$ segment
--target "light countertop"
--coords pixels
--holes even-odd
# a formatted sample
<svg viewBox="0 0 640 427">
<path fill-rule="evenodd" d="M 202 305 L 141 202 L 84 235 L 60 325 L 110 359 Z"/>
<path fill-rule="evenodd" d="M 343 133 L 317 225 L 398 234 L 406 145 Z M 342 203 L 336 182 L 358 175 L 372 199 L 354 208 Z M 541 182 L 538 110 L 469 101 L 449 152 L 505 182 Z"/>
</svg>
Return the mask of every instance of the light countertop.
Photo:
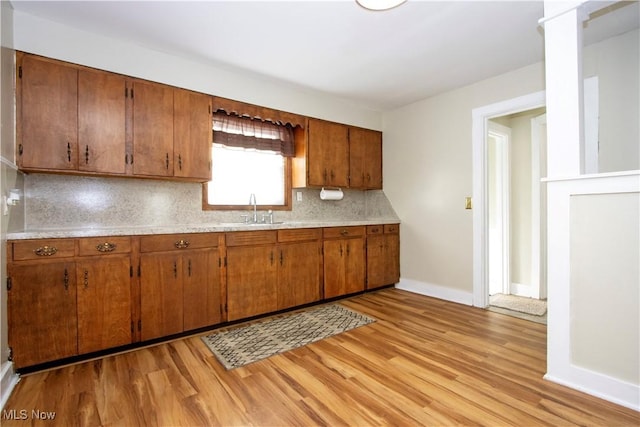
<svg viewBox="0 0 640 427">
<path fill-rule="evenodd" d="M 107 236 L 138 235 L 169 234 L 246 231 L 259 230 L 271 230 L 301 228 L 360 226 L 386 224 L 398 224 L 399 220 L 395 218 L 376 218 L 372 219 L 342 221 L 338 220 L 286 222 L 277 224 L 212 223 L 206 224 L 180 224 L 161 226 L 110 227 L 106 228 L 92 227 L 61 229 L 41 229 L 19 232 L 7 233 L 7 240 L 45 239 L 50 238 L 73 238 Z"/>
</svg>

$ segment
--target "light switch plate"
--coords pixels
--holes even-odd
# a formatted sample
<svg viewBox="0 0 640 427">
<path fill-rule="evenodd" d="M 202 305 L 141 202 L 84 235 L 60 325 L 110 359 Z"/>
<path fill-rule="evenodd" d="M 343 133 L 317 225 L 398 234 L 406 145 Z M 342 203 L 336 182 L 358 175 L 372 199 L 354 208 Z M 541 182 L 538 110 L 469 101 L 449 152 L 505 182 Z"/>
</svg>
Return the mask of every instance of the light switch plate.
<svg viewBox="0 0 640 427">
<path fill-rule="evenodd" d="M 297 191 L 296 194 L 296 199 L 298 202 L 302 201 L 302 193 L 301 191 Z"/>
</svg>

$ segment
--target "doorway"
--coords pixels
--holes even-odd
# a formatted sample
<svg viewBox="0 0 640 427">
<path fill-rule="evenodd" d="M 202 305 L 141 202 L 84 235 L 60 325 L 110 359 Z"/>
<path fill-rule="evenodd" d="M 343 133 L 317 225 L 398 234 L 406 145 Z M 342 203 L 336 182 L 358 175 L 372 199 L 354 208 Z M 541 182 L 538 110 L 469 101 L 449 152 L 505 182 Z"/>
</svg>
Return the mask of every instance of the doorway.
<svg viewBox="0 0 640 427">
<path fill-rule="evenodd" d="M 474 240 L 474 305 L 485 308 L 489 306 L 489 296 L 496 286 L 508 295 L 512 294 L 525 293 L 524 283 L 519 283 L 513 279 L 521 276 L 523 270 L 528 271 L 529 277 L 526 282 L 531 282 L 531 248 L 526 268 L 522 268 L 524 257 L 523 252 L 513 256 L 514 243 L 513 235 L 521 232 L 520 228 L 528 227 L 529 242 L 530 246 L 532 208 L 530 200 L 527 214 L 528 224 L 519 219 L 517 224 L 514 220 L 513 206 L 521 206 L 520 200 L 527 197 L 531 200 L 532 181 L 531 166 L 523 168 L 519 162 L 515 167 L 513 147 L 514 131 L 509 137 L 507 132 L 496 128 L 491 122 L 507 127 L 499 118 L 504 117 L 514 118 L 518 116 L 520 121 L 525 121 L 544 112 L 545 102 L 544 91 L 532 94 L 473 110 L 472 134 L 473 146 L 474 209 L 473 214 Z M 513 173 L 517 171 L 521 175 L 528 175 L 528 196 L 523 195 L 519 182 L 518 191 L 514 192 Z M 489 152 L 492 145 L 501 153 L 495 158 L 500 159 L 499 173 L 490 165 Z M 491 186 L 501 194 L 498 202 L 489 196 Z M 500 175 L 500 186 L 496 181 L 490 182 L 490 170 Z M 490 214 L 502 211 L 502 219 L 491 218 Z M 490 276 L 499 278 L 498 285 L 491 286 Z M 518 160 L 532 162 L 530 147 L 525 160 Z M 528 131 L 531 140 L 532 127 L 529 122 Z M 533 292 L 529 289 L 527 298 L 532 299 Z M 495 269 L 491 268 L 491 263 L 498 265 L 498 259 L 500 266 Z M 509 159 L 508 166 L 505 166 L 505 158 Z M 513 258 L 517 258 L 518 263 L 513 263 Z M 538 177 L 537 186 L 541 185 Z M 493 246 L 498 248 L 494 253 Z M 527 113 L 530 117 L 524 118 Z"/>
<path fill-rule="evenodd" d="M 546 196 L 542 188 L 541 177 L 546 176 L 546 155 L 542 149 L 546 144 L 546 109 L 541 107 L 490 118 L 488 122 L 486 139 L 487 157 L 486 179 L 487 183 L 489 308 L 501 308 L 501 312 L 541 323 L 546 322 L 546 273 L 544 255 L 541 249 L 545 247 L 545 229 L 542 197 Z"/>
</svg>

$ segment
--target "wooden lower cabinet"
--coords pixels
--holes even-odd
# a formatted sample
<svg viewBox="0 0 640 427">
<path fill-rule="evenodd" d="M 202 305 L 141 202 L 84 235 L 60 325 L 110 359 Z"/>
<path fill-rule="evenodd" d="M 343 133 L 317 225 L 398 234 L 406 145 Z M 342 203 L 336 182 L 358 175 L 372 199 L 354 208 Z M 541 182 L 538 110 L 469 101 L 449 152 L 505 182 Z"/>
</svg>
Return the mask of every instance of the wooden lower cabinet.
<svg viewBox="0 0 640 427">
<path fill-rule="evenodd" d="M 141 337 L 143 341 L 183 332 L 183 290 L 181 274 L 182 266 L 181 256 L 173 253 L 154 253 L 150 254 L 141 254 L 140 261 Z"/>
<path fill-rule="evenodd" d="M 321 253 L 318 241 L 283 244 L 278 246 L 279 261 L 278 268 L 278 301 L 277 306 L 279 310 L 316 302 L 321 299 Z"/>
<path fill-rule="evenodd" d="M 78 353 L 76 297 L 76 270 L 74 260 L 56 261 L 57 262 L 29 263 L 10 266 L 8 273 L 11 280 L 11 285 L 8 291 L 9 343 L 12 350 L 14 366 L 18 368 L 39 364 L 76 355 Z"/>
<path fill-rule="evenodd" d="M 183 270 L 183 327 L 186 331 L 220 323 L 222 319 L 222 311 L 220 273 L 220 266 L 218 250 L 204 249 L 202 250 L 194 250 L 183 256 L 182 266 Z"/>
<path fill-rule="evenodd" d="M 400 277 L 399 258 L 399 227 L 396 223 L 391 225 L 367 226 L 367 289 L 373 289 L 392 284 L 397 283 Z"/>
<path fill-rule="evenodd" d="M 364 227 L 338 227 L 334 228 L 324 229 L 323 251 L 324 255 L 324 298 L 331 298 L 359 292 L 365 290 L 365 277 L 366 273 Z"/>
<path fill-rule="evenodd" d="M 140 337 L 142 341 L 168 336 L 186 331 L 216 324 L 221 321 L 221 282 L 220 273 L 221 263 L 218 249 L 219 243 L 219 235 L 215 233 L 196 233 L 180 235 L 154 235 L 140 237 Z"/>
<path fill-rule="evenodd" d="M 220 291 L 217 249 L 202 249 L 183 252 L 150 253 L 140 255 L 141 337 L 143 341 L 179 333 L 185 331 L 219 323 L 220 319 Z"/>
<path fill-rule="evenodd" d="M 228 234 L 227 246 L 227 288 L 228 320 L 232 321 L 314 302 L 321 300 L 321 256 L 320 245 L 321 229 L 294 229 L 293 230 L 263 231 Z"/>
<path fill-rule="evenodd" d="M 229 321 L 255 316 L 277 310 L 277 270 L 276 249 L 272 246 L 241 246 L 227 248 L 227 315 Z"/>
<path fill-rule="evenodd" d="M 8 243 L 8 336 L 15 366 L 19 369 L 71 357 L 119 347 L 135 342 L 157 339 L 229 321 L 239 320 L 359 292 L 377 287 L 397 282 L 399 278 L 399 249 L 398 224 L 393 225 L 290 229 L 220 233 L 205 233 L 85 238 L 16 240 Z"/>
<path fill-rule="evenodd" d="M 124 345 L 132 343 L 132 309 L 130 267 L 130 259 L 129 255 L 96 257 L 78 261 L 76 265 L 77 291 L 78 345 L 78 353 L 83 354 Z"/>
</svg>

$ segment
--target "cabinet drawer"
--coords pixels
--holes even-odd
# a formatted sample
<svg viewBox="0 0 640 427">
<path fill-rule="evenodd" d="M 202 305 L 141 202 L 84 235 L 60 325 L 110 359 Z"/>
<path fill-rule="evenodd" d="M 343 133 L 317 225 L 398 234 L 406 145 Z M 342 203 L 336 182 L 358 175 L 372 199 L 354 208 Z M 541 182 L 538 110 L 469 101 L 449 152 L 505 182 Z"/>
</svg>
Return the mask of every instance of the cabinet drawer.
<svg viewBox="0 0 640 427">
<path fill-rule="evenodd" d="M 387 234 L 397 234 L 399 231 L 399 224 L 387 224 L 385 225 L 384 226 L 384 233 Z"/>
<path fill-rule="evenodd" d="M 357 236 L 364 236 L 366 231 L 365 226 L 351 226 L 349 227 L 332 227 L 323 229 L 323 235 L 325 239 L 338 238 L 350 237 Z"/>
<path fill-rule="evenodd" d="M 156 252 L 183 249 L 214 248 L 218 246 L 218 233 L 187 233 L 185 234 L 172 234 L 145 236 L 140 238 L 140 252 Z"/>
<path fill-rule="evenodd" d="M 380 225 L 373 225 L 371 226 L 367 226 L 366 231 L 367 229 L 367 235 L 382 234 L 384 231 L 384 226 Z"/>
<path fill-rule="evenodd" d="M 13 260 L 16 261 L 38 259 L 63 258 L 68 257 L 73 257 L 75 250 L 75 239 L 47 239 L 45 240 L 26 240 L 13 243 Z"/>
<path fill-rule="evenodd" d="M 276 243 L 277 237 L 277 231 L 238 231 L 240 232 L 226 233 L 226 245 L 229 246 L 257 245 L 262 244 L 272 244 Z"/>
<path fill-rule="evenodd" d="M 121 236 L 119 237 L 107 237 L 83 238 L 78 240 L 78 256 L 86 256 L 108 254 L 112 254 L 131 253 L 131 239 L 127 236 Z"/>
<path fill-rule="evenodd" d="M 289 242 L 300 241 L 319 240 L 322 236 L 322 230 L 318 228 L 311 229 L 290 229 L 278 230 L 278 242 Z"/>
</svg>

